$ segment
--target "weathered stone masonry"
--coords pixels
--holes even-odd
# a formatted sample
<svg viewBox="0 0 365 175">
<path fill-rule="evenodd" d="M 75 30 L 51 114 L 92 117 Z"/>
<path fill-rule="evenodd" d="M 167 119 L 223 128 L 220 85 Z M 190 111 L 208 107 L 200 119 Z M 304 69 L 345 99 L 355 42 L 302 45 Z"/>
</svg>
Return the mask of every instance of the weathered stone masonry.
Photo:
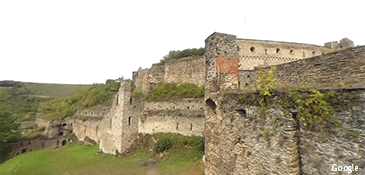
<svg viewBox="0 0 365 175">
<path fill-rule="evenodd" d="M 278 108 L 270 108 L 265 119 L 259 116 L 259 109 L 258 102 L 249 104 L 249 101 L 256 101 L 248 98 L 244 100 L 237 99 L 237 94 L 228 94 L 221 102 L 220 107 L 216 112 L 221 114 L 214 126 L 211 121 L 209 125 L 215 127 L 206 127 L 206 147 L 209 148 L 206 152 L 206 170 L 206 174 L 338 174 L 330 170 L 333 164 L 345 166 L 354 164 L 360 168 L 360 174 L 365 173 L 365 116 L 365 88 L 353 88 L 351 89 L 338 89 L 340 93 L 354 94 L 350 98 L 344 99 L 345 104 L 341 104 L 342 110 L 333 114 L 341 120 L 342 126 L 337 128 L 333 127 L 325 138 L 320 132 L 314 131 L 298 123 L 295 118 L 296 112 L 294 111 L 286 114 Z M 280 95 L 273 94 L 273 99 L 280 100 Z M 268 132 L 267 139 L 263 134 L 266 129 Z M 259 94 L 252 94 L 254 96 Z"/>
<path fill-rule="evenodd" d="M 222 76 L 217 64 L 222 62 L 222 57 L 231 60 L 235 58 L 235 36 L 215 33 L 206 39 L 206 69 L 205 114 L 206 118 L 205 129 L 205 161 L 205 174 L 326 174 L 333 173 L 330 168 L 333 163 L 344 165 L 351 165 L 354 161 L 360 168 L 365 169 L 365 158 L 364 132 L 365 114 L 365 90 L 361 88 L 347 90 L 358 96 L 351 101 L 347 100 L 343 110 L 334 114 L 342 120 L 343 130 L 333 129 L 329 140 L 322 142 L 320 134 L 307 130 L 295 120 L 296 113 L 285 114 L 278 108 L 270 108 L 265 120 L 259 117 L 259 105 L 240 103 L 237 94 L 223 97 L 221 92 L 227 89 L 235 88 L 235 86 L 228 86 L 221 82 L 229 82 L 229 76 Z M 346 78 L 355 81 L 363 81 L 364 71 L 362 67 L 365 63 L 364 47 L 357 47 L 335 53 L 314 57 L 280 65 L 276 65 L 277 69 L 276 77 L 280 80 L 288 80 L 291 84 L 306 83 L 323 83 Z M 257 70 L 241 70 L 239 74 L 240 84 L 251 83 L 256 86 Z M 346 135 L 347 130 L 355 131 L 359 136 L 355 139 L 349 139 Z M 269 143 L 262 135 L 266 128 L 269 133 Z M 225 70 L 235 70 L 235 64 L 226 65 Z"/>
</svg>

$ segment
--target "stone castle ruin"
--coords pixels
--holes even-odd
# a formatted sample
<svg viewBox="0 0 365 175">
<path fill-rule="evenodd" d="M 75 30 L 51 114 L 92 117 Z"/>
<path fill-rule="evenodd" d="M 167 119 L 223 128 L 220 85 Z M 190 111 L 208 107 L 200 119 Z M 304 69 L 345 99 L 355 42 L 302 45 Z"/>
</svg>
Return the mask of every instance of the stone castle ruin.
<svg viewBox="0 0 365 175">
<path fill-rule="evenodd" d="M 265 126 L 270 124 L 258 120 L 258 106 L 239 104 L 235 98 L 224 100 L 221 93 L 226 90 L 238 90 L 256 86 L 258 77 L 258 66 L 265 70 L 272 66 L 278 68 L 274 75 L 280 83 L 285 81 L 291 84 L 322 83 L 328 83 L 346 80 L 361 81 L 365 82 L 365 46 L 355 47 L 353 43 L 346 38 L 339 41 L 325 43 L 325 46 L 284 42 L 239 39 L 235 36 L 216 32 L 209 36 L 205 41 L 205 51 L 204 56 L 182 58 L 152 65 L 151 69 L 140 69 L 132 74 L 135 87 L 131 87 L 131 82 L 123 81 L 111 107 L 103 107 L 96 109 L 79 109 L 75 115 L 88 116 L 90 120 L 69 119 L 66 123 L 71 126 L 73 132 L 79 140 L 91 139 L 99 145 L 99 149 L 106 153 L 114 154 L 123 152 L 130 147 L 139 134 L 151 134 L 160 132 L 181 134 L 187 136 L 205 136 L 205 174 L 256 174 L 260 173 L 293 174 L 311 174 L 316 169 L 315 165 L 303 161 L 323 160 L 329 165 L 334 159 L 331 154 L 335 154 L 333 150 L 348 148 L 348 152 L 341 154 L 354 155 L 351 160 L 365 167 L 365 147 L 363 142 L 351 140 L 348 144 L 340 147 L 331 141 L 331 145 L 321 143 L 316 134 L 311 140 L 309 136 L 297 137 L 304 129 L 298 128 L 293 118 L 276 109 L 271 109 L 268 115 L 277 117 L 282 126 L 279 130 L 288 138 L 283 147 L 279 147 L 275 141 L 268 146 L 263 140 L 252 137 L 259 132 L 253 129 L 258 124 Z M 135 90 L 146 92 L 161 82 L 168 83 L 192 83 L 198 86 L 205 85 L 205 99 L 190 99 L 149 102 L 137 97 L 131 98 L 131 93 Z M 365 136 L 364 128 L 365 118 L 358 117 L 365 114 L 365 88 L 356 88 L 348 90 L 356 93 L 357 101 L 349 101 L 349 106 L 341 113 L 335 114 L 346 118 L 346 122 L 355 122 L 360 123 L 350 129 L 357 131 L 361 141 Z M 300 150 L 303 144 L 315 149 L 305 153 Z M 336 159 L 337 163 L 352 163 L 348 160 Z M 276 159 L 280 159 L 282 163 L 275 165 Z M 279 137 L 277 133 L 273 138 Z M 328 150 L 331 146 L 332 152 Z"/>
</svg>

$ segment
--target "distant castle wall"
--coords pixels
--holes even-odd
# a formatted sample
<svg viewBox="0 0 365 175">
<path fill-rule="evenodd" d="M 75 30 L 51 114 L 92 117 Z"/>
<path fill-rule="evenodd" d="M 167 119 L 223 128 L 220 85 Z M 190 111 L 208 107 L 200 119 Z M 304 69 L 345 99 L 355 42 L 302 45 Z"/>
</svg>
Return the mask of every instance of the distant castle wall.
<svg viewBox="0 0 365 175">
<path fill-rule="evenodd" d="M 291 84 L 324 83 L 330 83 L 339 82 L 344 80 L 363 81 L 365 80 L 365 46 L 360 47 L 356 47 L 347 49 L 339 52 L 322 55 L 300 60 L 278 65 L 275 66 L 277 69 L 274 74 L 274 78 L 277 78 L 278 83 L 286 81 Z M 257 86 L 258 70 L 239 70 L 240 84 L 241 90 L 247 86 Z M 270 69 L 268 68 L 263 68 L 263 71 Z"/>
<path fill-rule="evenodd" d="M 135 82 L 136 88 L 144 92 L 151 87 L 155 87 L 159 83 L 165 82 L 166 83 L 190 83 L 194 84 L 198 86 L 204 85 L 205 70 L 204 68 L 205 60 L 203 56 L 198 56 L 196 57 L 188 57 L 166 61 L 165 65 L 161 63 L 151 65 L 153 66 L 149 69 L 140 69 L 136 72 L 133 72 L 133 81 Z"/>
<path fill-rule="evenodd" d="M 308 44 L 294 43 L 273 41 L 253 40 L 241 39 L 237 39 L 237 45 L 239 57 L 240 70 L 252 70 L 258 66 L 264 66 L 275 65 L 302 59 L 320 55 L 330 52 L 332 49 L 325 47 Z"/>
</svg>

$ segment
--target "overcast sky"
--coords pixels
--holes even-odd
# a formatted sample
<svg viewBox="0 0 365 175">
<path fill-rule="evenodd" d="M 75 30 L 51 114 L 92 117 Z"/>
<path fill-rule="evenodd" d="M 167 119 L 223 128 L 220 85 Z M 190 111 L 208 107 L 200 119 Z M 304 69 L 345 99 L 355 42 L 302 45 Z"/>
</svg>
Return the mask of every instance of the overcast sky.
<svg viewBox="0 0 365 175">
<path fill-rule="evenodd" d="M 365 13 L 363 1 L 339 1 L 335 0 L 325 1 L 318 0 L 292 1 L 281 1 L 277 0 L 259 1 L 253 0 L 227 1 L 162 1 L 86 0 L 0 0 L 0 80 L 11 80 L 31 82 L 74 84 L 81 84 L 104 83 L 106 79 L 115 79 L 119 77 L 132 78 L 132 71 L 137 71 L 139 67 L 150 68 L 153 63 L 157 63 L 171 50 L 179 50 L 204 47 L 204 40 L 215 31 L 235 35 L 239 38 L 284 41 L 322 45 L 326 42 L 339 40 L 346 37 L 353 41 L 357 45 L 365 45 L 365 25 L 364 21 Z"/>
</svg>

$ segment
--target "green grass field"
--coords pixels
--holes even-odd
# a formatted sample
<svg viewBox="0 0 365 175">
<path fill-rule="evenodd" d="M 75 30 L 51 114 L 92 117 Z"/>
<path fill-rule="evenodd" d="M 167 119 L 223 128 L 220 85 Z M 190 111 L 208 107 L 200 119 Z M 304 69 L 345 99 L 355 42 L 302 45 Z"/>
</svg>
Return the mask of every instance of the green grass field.
<svg viewBox="0 0 365 175">
<path fill-rule="evenodd" d="M 138 167 L 138 162 L 142 160 L 150 157 L 153 153 L 138 153 L 132 156 L 121 158 L 108 155 L 102 153 L 96 154 L 98 150 L 98 146 L 94 146 L 73 144 L 67 144 L 67 145 L 58 149 L 50 148 L 22 154 L 12 159 L 11 159 L 0 165 L 0 174 L 8 175 L 12 174 L 17 175 L 51 175 L 49 174 L 58 175 L 77 174 L 84 175 L 117 174 L 146 174 L 146 169 Z"/>
<path fill-rule="evenodd" d="M 7 161 L 0 165 L 0 175 L 10 175 L 84 175 L 128 175 L 133 174 L 138 175 L 161 174 L 179 174 L 200 175 L 204 174 L 201 164 L 196 163 L 204 153 L 195 147 L 193 142 L 196 138 L 183 136 L 175 134 L 155 134 L 154 136 L 146 135 L 135 142 L 131 154 L 125 157 L 120 157 L 102 153 L 98 153 L 98 146 L 84 145 L 70 143 L 58 149 L 51 148 L 25 153 L 17 156 Z M 145 165 L 140 165 L 156 155 L 154 151 L 150 151 L 151 146 L 155 146 L 152 137 L 159 139 L 166 138 L 172 139 L 172 146 L 159 161 L 154 162 L 157 164 Z"/>
</svg>

